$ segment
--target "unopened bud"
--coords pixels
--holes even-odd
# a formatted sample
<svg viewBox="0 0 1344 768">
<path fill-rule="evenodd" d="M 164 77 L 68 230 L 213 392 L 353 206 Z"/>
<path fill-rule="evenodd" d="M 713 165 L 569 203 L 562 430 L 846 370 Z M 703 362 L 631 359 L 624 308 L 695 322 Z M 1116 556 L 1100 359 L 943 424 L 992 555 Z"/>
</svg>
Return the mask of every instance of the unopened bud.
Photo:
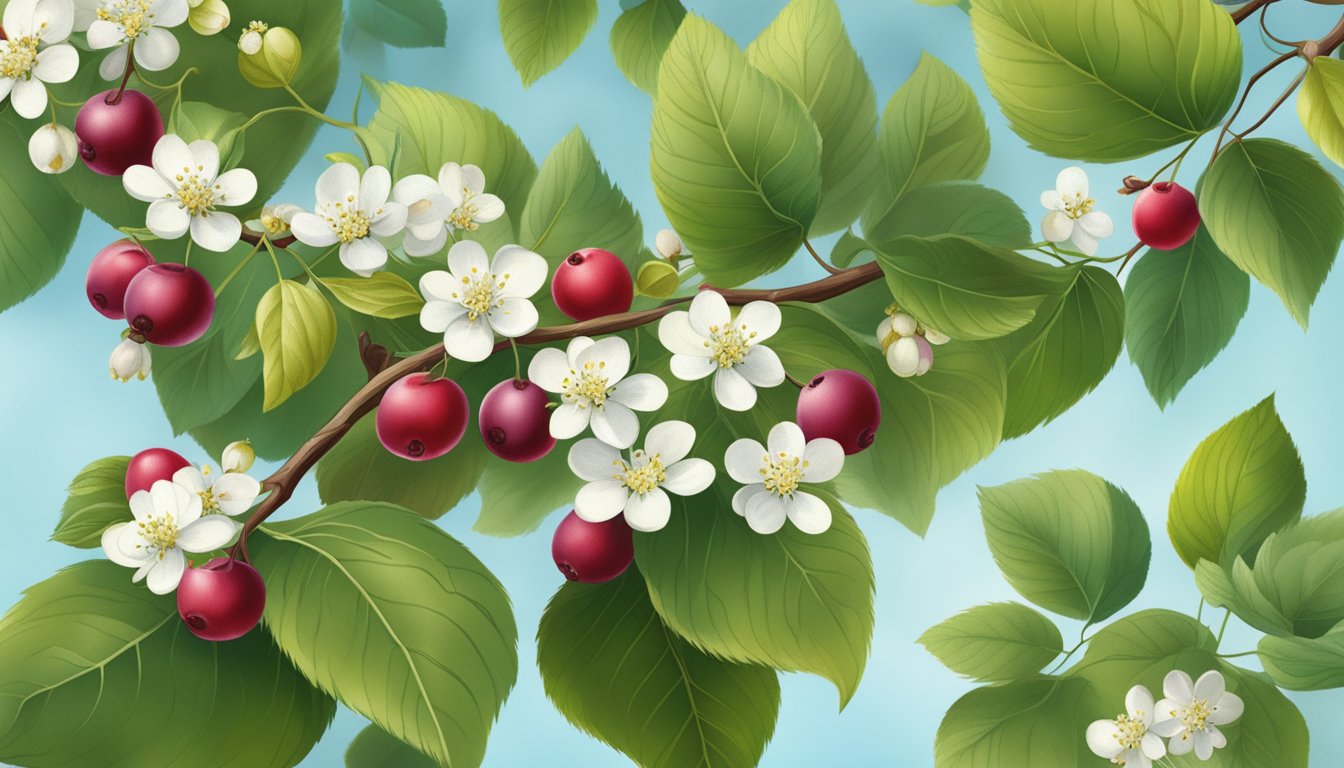
<svg viewBox="0 0 1344 768">
<path fill-rule="evenodd" d="M 77 156 L 78 146 L 76 135 L 68 128 L 55 123 L 44 125 L 36 130 L 30 139 L 28 147 L 31 161 L 36 168 L 46 174 L 60 174 L 72 168 Z"/>
<path fill-rule="evenodd" d="M 672 229 L 662 229 L 657 234 L 655 240 L 655 244 L 658 251 L 665 259 L 674 262 L 678 259 L 683 250 L 683 245 L 678 235 Z"/>
<path fill-rule="evenodd" d="M 239 40 L 239 69 L 244 78 L 259 88 L 284 88 L 292 82 L 300 66 L 302 55 L 302 47 L 298 37 L 289 29 L 282 27 L 270 27 L 260 22 L 252 22 Z"/>
<path fill-rule="evenodd" d="M 231 442 L 224 450 L 221 459 L 222 470 L 226 473 L 234 472 L 245 473 L 252 467 L 255 461 L 255 452 L 248 440 Z"/>
<path fill-rule="evenodd" d="M 886 348 L 886 356 L 889 367 L 896 375 L 905 378 L 925 375 L 931 368 L 933 361 L 933 350 L 924 337 L 916 335 L 902 338 Z"/>
<path fill-rule="evenodd" d="M 189 0 L 190 10 L 188 18 L 189 24 L 196 33 L 205 36 L 215 35 L 227 29 L 231 22 L 231 16 L 229 8 L 223 0 Z"/>
<path fill-rule="evenodd" d="M 658 298 L 666 298 L 674 294 L 680 283 L 680 277 L 677 268 L 669 262 L 656 260 L 647 262 L 640 266 L 636 278 L 636 287 L 642 295 Z"/>
<path fill-rule="evenodd" d="M 135 377 L 142 381 L 151 373 L 151 354 L 148 345 L 138 342 L 133 339 L 128 338 L 121 341 L 113 351 L 109 360 L 109 368 L 112 378 L 121 382 L 126 382 Z"/>
<path fill-rule="evenodd" d="M 1117 192 L 1122 195 L 1129 195 L 1143 190 L 1150 186 L 1150 182 L 1135 176 L 1131 175 L 1125 177 L 1122 182 L 1123 186 Z"/>
</svg>

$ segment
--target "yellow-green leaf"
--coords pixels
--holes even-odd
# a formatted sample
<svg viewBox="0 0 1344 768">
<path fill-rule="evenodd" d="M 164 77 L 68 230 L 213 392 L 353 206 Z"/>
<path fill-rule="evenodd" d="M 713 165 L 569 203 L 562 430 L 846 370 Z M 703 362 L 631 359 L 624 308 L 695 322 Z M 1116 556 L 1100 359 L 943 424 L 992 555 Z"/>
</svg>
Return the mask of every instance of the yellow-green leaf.
<svg viewBox="0 0 1344 768">
<path fill-rule="evenodd" d="M 1337 164 L 1344 165 L 1344 62 L 1328 56 L 1319 56 L 1312 60 L 1298 95 L 1298 114 L 1308 135 L 1321 151 Z"/>
<path fill-rule="evenodd" d="M 264 410 L 269 412 L 312 381 L 325 366 L 334 347 L 336 336 L 335 315 L 330 305 L 316 288 L 289 280 L 285 280 L 268 290 L 257 307 L 256 322 L 260 344 L 264 357 Z"/>
<path fill-rule="evenodd" d="M 405 279 L 390 272 L 378 272 L 367 278 L 323 278 L 322 282 L 344 306 L 365 315 L 389 319 L 397 319 L 418 314 L 425 303 L 419 291 Z"/>
</svg>

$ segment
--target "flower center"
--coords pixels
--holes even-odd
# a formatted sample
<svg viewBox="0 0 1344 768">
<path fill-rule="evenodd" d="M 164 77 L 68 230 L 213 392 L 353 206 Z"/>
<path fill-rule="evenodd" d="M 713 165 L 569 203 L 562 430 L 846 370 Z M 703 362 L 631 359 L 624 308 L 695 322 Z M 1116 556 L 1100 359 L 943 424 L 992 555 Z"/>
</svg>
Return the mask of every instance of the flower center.
<svg viewBox="0 0 1344 768">
<path fill-rule="evenodd" d="M 454 228 L 474 231 L 478 229 L 479 225 L 474 219 L 478 209 L 476 205 L 471 202 L 476 195 L 472 190 L 463 187 L 463 204 L 450 213 L 448 221 Z"/>
<path fill-rule="evenodd" d="M 782 497 L 791 496 L 797 489 L 802 479 L 803 472 L 809 464 L 799 457 L 780 450 L 776 455 L 767 454 L 762 457 L 763 466 L 760 471 L 765 489 Z"/>
<path fill-rule="evenodd" d="M 461 303 L 468 311 L 468 319 L 475 322 L 480 316 L 489 312 L 493 308 L 503 306 L 503 298 L 497 298 L 496 292 L 504 290 L 507 284 L 508 274 L 496 279 L 491 273 L 481 273 L 477 268 L 473 267 L 470 275 L 461 277 L 461 281 L 464 287 L 461 293 L 454 292 L 451 297 Z"/>
<path fill-rule="evenodd" d="M 158 559 L 162 560 L 166 552 L 176 547 L 179 529 L 172 514 L 167 514 L 162 516 L 152 517 L 147 521 L 138 523 L 139 532 L 150 548 L 156 550 Z"/>
<path fill-rule="evenodd" d="M 757 334 L 749 331 L 745 325 L 737 327 L 730 326 L 722 327 L 716 325 L 710 327 L 711 339 L 704 344 L 711 349 L 711 358 L 718 363 L 720 368 L 730 368 L 743 362 L 747 354 L 751 340 L 755 338 Z"/>
<path fill-rule="evenodd" d="M 1095 204 L 1094 198 L 1084 198 L 1080 195 L 1075 195 L 1071 198 L 1066 198 L 1064 202 L 1064 208 L 1067 215 L 1072 219 L 1076 220 L 1091 212 Z"/>
<path fill-rule="evenodd" d="M 0 57 L 0 77 L 15 79 L 22 78 L 28 79 L 36 62 L 40 38 L 36 35 L 32 35 L 5 41 Z M 47 24 L 43 23 L 43 30 Z"/>
<path fill-rule="evenodd" d="M 183 171 L 175 177 L 178 185 L 176 194 L 182 206 L 193 216 L 200 216 L 212 210 L 215 204 L 218 190 L 218 185 L 211 186 L 211 180 L 199 174 L 204 170 L 203 166 L 197 166 L 195 173 L 188 167 L 184 167 Z"/>
<path fill-rule="evenodd" d="M 665 467 L 659 455 L 648 456 L 643 450 L 633 452 L 632 465 L 628 466 L 622 462 L 615 463 L 622 470 L 614 478 L 621 481 L 633 492 L 642 495 L 649 493 L 666 480 Z"/>
<path fill-rule="evenodd" d="M 357 240 L 365 238 L 369 235 L 372 221 L 368 214 L 354 206 L 355 198 L 351 194 L 344 203 L 340 202 L 335 203 L 334 207 L 336 212 L 334 216 L 328 212 L 325 217 L 340 242 L 347 245 Z"/>
<path fill-rule="evenodd" d="M 261 223 L 268 234 L 275 235 L 279 235 L 289 230 L 289 224 L 285 222 L 283 218 L 272 214 L 263 214 L 260 219 Z"/>
<path fill-rule="evenodd" d="M 1178 718 L 1188 733 L 1206 731 L 1208 719 L 1213 712 L 1207 700 L 1197 699 L 1192 701 L 1179 712 Z"/>
<path fill-rule="evenodd" d="M 608 377 L 604 374 L 605 362 L 594 363 L 588 361 L 580 371 L 570 370 L 570 376 L 563 380 L 564 396 L 572 400 L 580 400 L 581 404 L 590 403 L 596 407 L 603 407 L 610 390 Z"/>
<path fill-rule="evenodd" d="M 1117 729 L 1116 738 L 1122 748 L 1126 750 L 1139 749 L 1148 730 L 1141 718 L 1132 718 L 1126 714 L 1120 714 L 1115 721 Z M 1122 765 L 1125 764 L 1117 758 L 1117 764 Z"/>
<path fill-rule="evenodd" d="M 111 22 L 121 28 L 124 36 L 127 40 L 135 40 L 152 26 L 155 16 L 150 10 L 152 4 L 150 0 L 113 0 L 98 10 L 97 15 L 100 20 Z"/>
<path fill-rule="evenodd" d="M 256 20 L 252 20 L 249 24 L 245 31 L 246 32 L 254 32 L 259 34 L 263 34 L 268 31 L 269 25 L 264 22 Z"/>
</svg>

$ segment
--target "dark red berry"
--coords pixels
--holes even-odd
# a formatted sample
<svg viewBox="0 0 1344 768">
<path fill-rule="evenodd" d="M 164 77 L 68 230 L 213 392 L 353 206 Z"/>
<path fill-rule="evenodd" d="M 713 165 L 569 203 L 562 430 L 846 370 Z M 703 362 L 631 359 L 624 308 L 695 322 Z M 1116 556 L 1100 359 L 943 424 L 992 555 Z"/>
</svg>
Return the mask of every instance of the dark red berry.
<svg viewBox="0 0 1344 768">
<path fill-rule="evenodd" d="M 836 440 L 847 454 L 855 454 L 871 446 L 881 420 L 881 401 L 872 383 L 865 377 L 851 370 L 835 369 L 818 374 L 800 392 L 797 407 L 797 423 L 808 440 L 825 437 Z"/>
<path fill-rule="evenodd" d="M 627 570 L 634 558 L 632 530 L 621 515 L 601 523 L 589 523 L 571 511 L 556 528 L 552 544 L 553 560 L 568 580 L 590 583 L 606 582 L 616 578 Z"/>
<path fill-rule="evenodd" d="M 173 347 L 186 345 L 199 339 L 209 328 L 214 314 L 215 296 L 209 282 L 197 270 L 175 263 L 165 263 L 150 266 L 142 270 L 130 281 L 125 294 L 124 311 L 131 329 L 149 342 L 157 345 Z"/>
<path fill-rule="evenodd" d="M 137 91 L 127 89 L 114 104 L 117 92 L 115 88 L 96 95 L 86 102 L 76 117 L 75 128 L 80 156 L 91 170 L 102 175 L 120 176 L 132 165 L 151 165 L 153 149 L 165 132 L 161 112 L 149 97 Z"/>
<path fill-rule="evenodd" d="M 129 240 L 120 240 L 104 248 L 96 254 L 90 264 L 86 277 L 86 293 L 91 304 L 101 315 L 116 320 L 125 319 L 124 301 L 127 288 L 131 280 L 141 271 L 155 262 L 153 256 L 141 246 Z"/>
<path fill-rule="evenodd" d="M 203 639 L 213 641 L 227 641 L 242 637 L 258 625 L 264 611 L 266 592 L 262 577 L 251 565 L 226 557 L 218 557 L 199 567 L 189 568 L 185 571 L 177 591 L 178 614 L 192 633 Z"/>
<path fill-rule="evenodd" d="M 550 401 L 547 393 L 534 383 L 522 380 L 510 379 L 498 384 L 489 391 L 482 400 L 478 416 L 478 421 L 482 437 L 488 449 L 497 456 L 510 461 L 522 463 L 535 461 L 545 456 L 555 447 L 556 439 L 550 435 Z"/>
<path fill-rule="evenodd" d="M 152 448 L 137 453 L 129 462 L 126 476 L 125 489 L 128 500 L 136 491 L 148 491 L 155 482 L 163 480 L 170 480 L 177 471 L 190 465 L 185 458 L 173 451 L 163 448 Z"/>
</svg>

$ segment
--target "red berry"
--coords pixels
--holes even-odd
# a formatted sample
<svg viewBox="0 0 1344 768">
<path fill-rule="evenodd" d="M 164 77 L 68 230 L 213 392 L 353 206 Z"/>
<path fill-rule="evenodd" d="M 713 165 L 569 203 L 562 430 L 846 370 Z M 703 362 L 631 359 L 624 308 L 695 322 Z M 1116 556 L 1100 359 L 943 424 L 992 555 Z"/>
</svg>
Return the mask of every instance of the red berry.
<svg viewBox="0 0 1344 768">
<path fill-rule="evenodd" d="M 553 560 L 568 580 L 589 583 L 600 583 L 610 581 L 624 573 L 632 563 L 634 555 L 632 530 L 620 515 L 602 523 L 589 523 L 571 511 L 556 528 L 552 545 Z"/>
<path fill-rule="evenodd" d="M 420 461 L 434 459 L 451 451 L 462 438 L 469 420 L 469 405 L 465 393 L 456 382 L 444 378 L 430 379 L 427 373 L 416 373 L 404 377 L 391 385 L 383 395 L 376 417 L 376 431 L 383 446 L 392 453 L 406 459 Z"/>
<path fill-rule="evenodd" d="M 493 454 L 509 461 L 522 463 L 535 461 L 545 456 L 554 448 L 556 441 L 550 432 L 550 401 L 547 393 L 534 383 L 510 378 L 493 387 L 483 398 L 478 416 L 479 427 L 486 446 Z"/>
<path fill-rule="evenodd" d="M 871 446 L 881 420 L 881 401 L 874 387 L 867 378 L 851 370 L 835 369 L 818 374 L 800 392 L 797 407 L 797 422 L 807 439 L 828 438 L 836 440 L 847 454 L 855 454 Z"/>
<path fill-rule="evenodd" d="M 138 91 L 126 90 L 115 104 L 110 101 L 116 96 L 116 90 L 109 90 L 89 98 L 78 114 L 75 123 L 80 156 L 91 170 L 102 175 L 115 176 L 121 175 L 132 165 L 151 165 L 154 146 L 165 133 L 162 117 L 155 103 L 148 97 Z"/>
<path fill-rule="evenodd" d="M 182 346 L 197 340 L 209 329 L 214 314 L 215 296 L 209 282 L 197 270 L 175 263 L 165 263 L 150 266 L 140 271 L 130 282 L 125 292 L 124 311 L 132 329 L 153 344 L 171 347 Z"/>
<path fill-rule="evenodd" d="M 151 448 L 138 453 L 129 461 L 126 477 L 126 494 L 128 499 L 137 491 L 148 491 L 155 481 L 170 480 L 174 473 L 183 468 L 189 466 L 189 462 L 183 457 L 175 452 L 164 448 Z"/>
<path fill-rule="evenodd" d="M 179 615 L 192 633 L 203 639 L 213 641 L 227 641 L 241 637 L 256 627 L 262 617 L 266 598 L 265 586 L 261 576 L 251 565 L 226 557 L 218 557 L 199 567 L 188 568 L 184 573 L 177 591 L 177 602 Z"/>
<path fill-rule="evenodd" d="M 628 268 L 616 255 L 602 249 L 590 248 L 574 252 L 558 267 L 552 280 L 552 296 L 557 307 L 567 316 L 577 322 L 628 311 L 633 301 L 633 281 Z"/>
<path fill-rule="evenodd" d="M 1144 244 L 1159 250 L 1171 250 L 1186 244 L 1195 234 L 1201 222 L 1196 197 L 1188 190 L 1172 182 L 1158 182 L 1139 193 L 1132 212 L 1132 222 L 1135 233 Z"/>
<path fill-rule="evenodd" d="M 91 262 L 86 277 L 86 293 L 91 304 L 102 315 L 114 320 L 126 318 L 123 306 L 127 287 L 134 276 L 155 262 L 153 256 L 141 246 L 129 240 L 120 240 L 106 247 L 97 253 Z"/>
</svg>

